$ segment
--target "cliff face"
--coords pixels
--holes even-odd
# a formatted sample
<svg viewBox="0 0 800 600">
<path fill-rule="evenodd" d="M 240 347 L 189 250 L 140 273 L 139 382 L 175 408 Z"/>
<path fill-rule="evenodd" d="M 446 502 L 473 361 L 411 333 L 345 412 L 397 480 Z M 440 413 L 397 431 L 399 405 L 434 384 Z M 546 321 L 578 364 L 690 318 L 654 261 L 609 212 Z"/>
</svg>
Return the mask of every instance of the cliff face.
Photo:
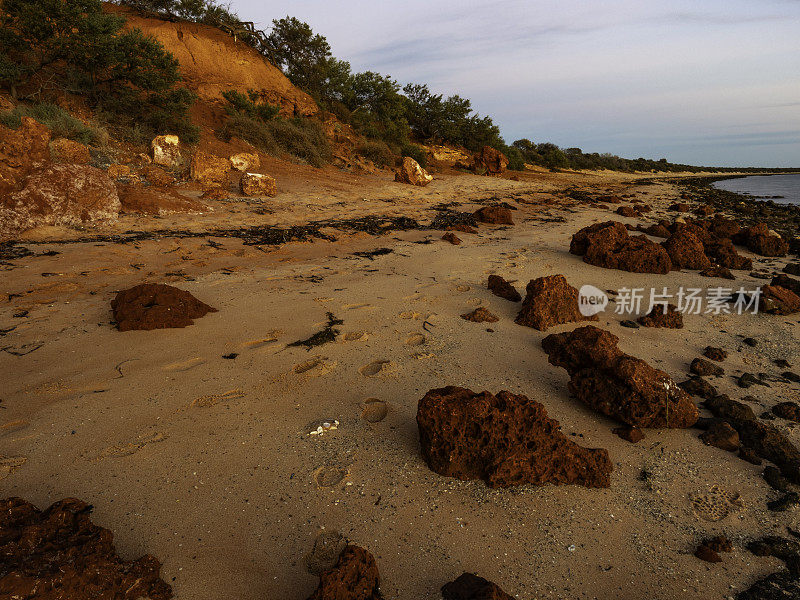
<svg viewBox="0 0 800 600">
<path fill-rule="evenodd" d="M 103 9 L 127 17 L 127 27 L 134 27 L 155 38 L 178 60 L 186 86 L 196 92 L 201 100 L 211 101 L 220 99 L 222 92 L 229 89 L 245 92 L 249 89 L 263 91 L 266 100 L 281 107 L 281 113 L 287 116 L 307 116 L 317 113 L 319 109 L 310 96 L 292 85 L 282 72 L 267 61 L 254 49 L 241 42 L 237 42 L 225 32 L 206 25 L 183 22 L 172 22 L 142 16 L 130 9 L 107 3 Z"/>
</svg>

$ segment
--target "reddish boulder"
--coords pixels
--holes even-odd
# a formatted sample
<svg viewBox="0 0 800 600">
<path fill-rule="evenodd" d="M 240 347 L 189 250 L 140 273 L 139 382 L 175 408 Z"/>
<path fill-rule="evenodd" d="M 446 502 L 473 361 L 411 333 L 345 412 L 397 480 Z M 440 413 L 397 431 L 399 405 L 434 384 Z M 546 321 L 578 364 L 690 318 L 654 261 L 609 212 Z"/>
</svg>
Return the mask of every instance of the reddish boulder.
<svg viewBox="0 0 800 600">
<path fill-rule="evenodd" d="M 320 574 L 320 581 L 318 587 L 308 600 L 380 600 L 380 578 L 376 563 L 370 552 L 358 546 L 348 544 L 340 555 L 338 561 L 334 567 Z"/>
<path fill-rule="evenodd" d="M 631 443 L 637 443 L 644 439 L 644 434 L 640 428 L 626 425 L 626 426 L 617 427 L 612 429 L 612 433 L 625 440 Z"/>
<path fill-rule="evenodd" d="M 129 289 L 118 292 L 111 304 L 118 331 L 162 329 L 167 328 L 182 328 L 193 324 L 194 320 L 202 317 L 210 312 L 216 312 L 216 309 L 201 302 L 188 292 L 165 284 L 141 284 Z"/>
<path fill-rule="evenodd" d="M 674 203 L 667 208 L 670 210 L 680 212 L 689 212 L 691 209 L 691 205 L 687 203 Z"/>
<path fill-rule="evenodd" d="M 418 163 L 417 161 L 410 157 L 404 157 L 401 167 L 395 172 L 395 182 L 404 183 L 422 187 L 426 186 L 434 179 Z"/>
<path fill-rule="evenodd" d="M 121 184 L 117 187 L 119 194 L 122 212 L 161 216 L 176 213 L 189 213 L 200 214 L 212 210 L 208 206 L 192 198 L 186 197 L 175 190 L 170 188 L 141 187 L 132 185 Z"/>
<path fill-rule="evenodd" d="M 103 171 L 87 165 L 52 164 L 38 170 L 29 176 L 22 190 L 0 198 L 0 235 L 11 235 L 31 228 L 46 225 L 73 226 L 110 223 L 116 221 L 121 206 L 115 185 Z"/>
<path fill-rule="evenodd" d="M 443 600 L 515 600 L 512 596 L 503 591 L 499 586 L 483 578 L 471 573 L 464 573 L 455 580 L 446 584 L 441 588 L 441 592 Z"/>
<path fill-rule="evenodd" d="M 565 368 L 570 375 L 569 390 L 578 399 L 595 410 L 628 425 L 650 428 L 690 428 L 698 419 L 698 409 L 689 396 L 664 372 L 654 368 L 642 360 L 624 353 L 617 347 L 618 337 L 591 325 L 579 328 L 569 333 L 551 334 L 541 342 L 551 364 Z"/>
<path fill-rule="evenodd" d="M 727 358 L 728 354 L 726 350 L 716 347 L 708 346 L 703 350 L 703 355 L 708 358 L 715 361 L 720 362 L 724 361 Z"/>
<path fill-rule="evenodd" d="M 0 199 L 6 194 L 21 188 L 25 178 L 32 170 L 45 164 L 50 161 L 49 145 L 50 133 L 47 127 L 28 117 L 22 117 L 20 128 L 12 129 L 0 126 Z"/>
<path fill-rule="evenodd" d="M 712 424 L 704 433 L 700 435 L 700 439 L 707 445 L 713 446 L 727 451 L 734 452 L 738 450 L 740 445 L 740 440 L 738 432 L 731 425 L 724 421 L 720 421 Z"/>
<path fill-rule="evenodd" d="M 772 413 L 781 418 L 796 422 L 800 422 L 800 406 L 797 402 L 786 401 L 778 404 L 772 407 Z"/>
<path fill-rule="evenodd" d="M 506 169 L 509 163 L 508 158 L 501 152 L 489 146 L 484 146 L 480 152 L 474 156 L 473 169 L 479 173 L 489 175 L 501 175 Z"/>
<path fill-rule="evenodd" d="M 654 237 L 667 238 L 671 237 L 672 233 L 665 225 L 659 224 L 652 224 L 652 225 L 645 227 L 641 225 L 637 227 L 637 230 L 647 234 Z"/>
<path fill-rule="evenodd" d="M 192 179 L 200 183 L 203 188 L 216 187 L 224 187 L 227 185 L 231 168 L 231 164 L 229 159 L 220 157 L 201 151 L 197 151 L 192 157 L 190 165 L 190 175 Z"/>
<path fill-rule="evenodd" d="M 640 216 L 641 212 L 634 206 L 627 205 L 625 206 L 621 206 L 617 208 L 615 212 L 621 216 L 627 217 L 631 218 Z"/>
<path fill-rule="evenodd" d="M 771 280 L 770 285 L 774 286 L 778 286 L 791 291 L 800 297 L 800 280 L 795 279 L 783 274 L 779 274 Z"/>
<path fill-rule="evenodd" d="M 44 511 L 19 498 L 8 498 L 0 501 L 0 598 L 56 600 L 60 599 L 79 600 L 112 599 L 117 600 L 169 600 L 172 596 L 171 587 L 160 578 L 160 564 L 154 556 L 146 555 L 133 561 L 125 561 L 119 557 L 113 544 L 113 533 L 92 523 L 90 516 L 92 506 L 71 497 L 57 502 Z"/>
<path fill-rule="evenodd" d="M 76 141 L 65 138 L 57 138 L 51 142 L 50 147 L 52 157 L 54 161 L 65 163 L 80 164 L 88 164 L 92 158 L 88 147 Z"/>
<path fill-rule="evenodd" d="M 724 238 L 717 238 L 703 243 L 706 255 L 714 260 L 713 262 L 722 267 L 730 269 L 743 270 L 752 268 L 752 260 L 737 253 L 730 239 Z"/>
<path fill-rule="evenodd" d="M 582 229 L 573 236 L 570 247 L 571 253 L 583 256 L 584 262 L 597 266 L 634 272 L 667 274 L 672 268 L 672 263 L 666 250 L 643 235 L 630 237 L 624 225 L 617 222 L 606 222 L 592 225 Z"/>
<path fill-rule="evenodd" d="M 655 305 L 648 314 L 636 319 L 639 324 L 646 327 L 665 328 L 673 328 L 678 329 L 683 328 L 683 321 L 682 314 L 674 304 L 667 304 L 666 307 L 662 305 Z"/>
<path fill-rule="evenodd" d="M 758 224 L 742 230 L 732 237 L 732 242 L 745 246 L 751 251 L 762 256 L 775 257 L 785 256 L 788 252 L 789 246 L 780 236 L 769 230 L 768 226 L 764 223 L 758 223 Z"/>
<path fill-rule="evenodd" d="M 760 306 L 759 310 L 770 314 L 787 315 L 800 312 L 800 297 L 792 291 L 779 286 L 768 285 L 761 288 Z"/>
<path fill-rule="evenodd" d="M 713 238 L 731 238 L 737 234 L 741 229 L 739 223 L 731 219 L 726 218 L 716 213 L 714 217 L 703 222 L 705 229 L 710 233 Z"/>
<path fill-rule="evenodd" d="M 735 277 L 728 268 L 716 265 L 703 270 L 698 273 L 702 276 L 709 277 L 723 278 L 734 281 Z"/>
<path fill-rule="evenodd" d="M 694 211 L 695 214 L 702 217 L 706 217 L 709 216 L 715 212 L 715 209 L 709 205 L 705 204 L 697 207 Z"/>
<path fill-rule="evenodd" d="M 587 316 L 582 315 L 579 310 L 578 290 L 568 284 L 566 278 L 562 275 L 553 275 L 530 281 L 526 288 L 526 296 L 523 302 L 522 307 L 515 320 L 517 324 L 543 331 L 554 325 L 572 322 L 587 321 L 598 321 L 597 315 Z"/>
<path fill-rule="evenodd" d="M 669 254 L 673 267 L 678 270 L 683 269 L 705 269 L 711 267 L 711 262 L 704 252 L 704 244 L 692 233 L 685 230 L 680 230 L 673 234 L 662 244 Z"/>
<path fill-rule="evenodd" d="M 491 487 L 507 487 L 526 484 L 579 484 L 589 487 L 609 487 L 612 464 L 605 449 L 587 449 L 579 446 L 561 433 L 558 422 L 547 417 L 544 406 L 523 396 L 501 391 L 495 396 L 488 392 L 476 393 L 468 389 L 451 386 L 429 391 L 418 405 L 417 420 L 423 457 L 430 468 L 441 475 L 465 480 L 482 479 Z"/>
<path fill-rule="evenodd" d="M 499 321 L 499 318 L 484 307 L 480 307 L 469 313 L 462 314 L 461 317 L 466 320 L 479 323 L 486 322 L 490 322 L 490 323 Z"/>
<path fill-rule="evenodd" d="M 503 206 L 496 205 L 494 206 L 486 206 L 475 211 L 474 216 L 479 222 L 487 224 L 499 224 L 514 225 L 511 210 Z"/>
<path fill-rule="evenodd" d="M 522 297 L 513 285 L 498 275 L 489 275 L 487 287 L 494 295 L 508 300 L 514 302 L 518 302 L 522 300 Z"/>
<path fill-rule="evenodd" d="M 700 376 L 721 376 L 725 373 L 723 368 L 707 360 L 700 358 L 695 358 L 690 365 L 690 372 Z"/>
<path fill-rule="evenodd" d="M 460 245 L 463 241 L 452 232 L 448 232 L 443 235 L 441 239 L 450 243 L 454 245 Z"/>
</svg>

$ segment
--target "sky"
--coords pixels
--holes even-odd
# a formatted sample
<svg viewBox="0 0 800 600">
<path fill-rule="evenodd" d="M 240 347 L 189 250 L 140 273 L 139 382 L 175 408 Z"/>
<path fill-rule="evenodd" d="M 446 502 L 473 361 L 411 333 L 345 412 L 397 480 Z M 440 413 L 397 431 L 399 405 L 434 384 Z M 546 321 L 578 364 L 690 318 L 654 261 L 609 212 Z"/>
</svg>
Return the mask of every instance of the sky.
<svg viewBox="0 0 800 600">
<path fill-rule="evenodd" d="M 433 92 L 469 98 L 478 113 L 491 116 L 508 143 L 521 138 L 627 157 L 666 158 L 672 162 L 713 166 L 771 166 L 800 167 L 800 0 L 591 0 L 500 0 L 496 1 L 412 0 L 397 1 L 361 0 L 337 1 L 329 0 L 232 0 L 231 5 L 243 20 L 251 20 L 266 30 L 273 19 L 289 15 L 306 22 L 327 38 L 336 57 L 350 62 L 354 71 L 370 70 L 393 76 L 399 83 L 427 83 Z"/>
</svg>

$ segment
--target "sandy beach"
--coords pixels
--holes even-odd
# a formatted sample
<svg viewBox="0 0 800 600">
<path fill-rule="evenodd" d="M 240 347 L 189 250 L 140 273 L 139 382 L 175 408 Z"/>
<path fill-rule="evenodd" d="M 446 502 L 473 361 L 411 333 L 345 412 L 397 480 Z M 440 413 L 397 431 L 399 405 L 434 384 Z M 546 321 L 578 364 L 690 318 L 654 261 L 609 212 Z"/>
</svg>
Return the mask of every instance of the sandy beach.
<svg viewBox="0 0 800 600">
<path fill-rule="evenodd" d="M 779 495 L 762 479 L 760 467 L 698 440 L 699 429 L 645 430 L 646 439 L 634 445 L 611 433 L 615 422 L 569 397 L 566 372 L 549 364 L 540 344 L 545 335 L 575 329 L 575 322 L 540 331 L 513 323 L 520 305 L 492 295 L 485 285 L 489 274 L 501 275 L 523 293 L 529 280 L 560 273 L 576 288 L 588 283 L 601 289 L 760 286 L 765 281 L 738 270 L 735 281 L 702 277 L 693 269 L 653 275 L 598 268 L 569 253 L 570 239 L 582 227 L 610 219 L 634 225 L 677 216 L 667 209 L 682 193 L 674 182 L 618 173 L 523 173 L 519 180 L 443 172 L 425 189 L 394 183 L 387 171 L 362 176 L 265 160 L 264 168 L 279 180 L 278 198 L 208 201 L 214 212 L 157 218 L 123 215 L 115 226 L 80 232 L 53 228 L 36 231 L 18 242 L 34 255 L 3 260 L 0 305 L 0 450 L 5 466 L 0 478 L 1 497 L 20 496 L 42 508 L 68 496 L 93 504 L 93 522 L 112 530 L 119 555 L 128 560 L 149 552 L 163 562 L 162 577 L 182 600 L 308 598 L 318 583 L 303 561 L 321 532 L 338 532 L 375 555 L 385 599 L 436 599 L 441 586 L 466 570 L 488 578 L 517 598 L 731 598 L 783 564 L 776 558 L 757 558 L 745 549 L 747 541 L 797 526 L 796 512 L 770 512 L 765 504 Z M 482 482 L 441 477 L 422 461 L 415 418 L 418 403 L 428 390 L 449 385 L 496 393 L 504 389 L 540 402 L 569 438 L 586 447 L 607 449 L 614 468 L 607 490 L 572 485 L 491 489 Z M 691 362 L 709 345 L 727 350 L 723 376 L 707 378 L 721 394 L 753 396 L 756 415 L 781 402 L 800 401 L 800 385 L 779 380 L 778 358 L 798 369 L 800 342 L 796 316 L 687 314 L 684 329 L 626 328 L 612 303 L 594 324 L 620 337 L 619 348 L 684 382 Z M 145 282 L 173 284 L 218 310 L 181 329 L 120 332 L 113 327 L 110 303 L 117 291 Z M 514 226 L 479 225 L 477 234 L 456 232 L 463 244 L 452 245 L 427 226 L 446 208 L 466 212 L 497 202 L 512 207 Z M 214 235 L 214 230 L 301 226 L 311 223 L 325 236 L 278 245 L 256 244 L 241 234 Z M 574 193 L 633 195 L 654 209 L 640 218 L 626 218 L 569 197 Z M 726 535 L 735 548 L 717 565 L 692 556 L 701 539 Z M 339 320 L 335 341 L 311 348 L 293 345 L 325 327 L 329 313 Z M 779 272 L 790 259 L 766 258 L 741 250 L 757 271 Z M 388 231 L 376 236 L 336 222 L 367 217 Z M 496 323 L 471 323 L 460 316 L 482 305 L 500 318 Z M 768 374 L 769 385 L 740 389 L 735 379 L 744 372 Z M 800 435 L 790 420 L 770 422 L 798 446 Z M 395 229 L 399 217 L 413 218 L 420 227 Z"/>
</svg>

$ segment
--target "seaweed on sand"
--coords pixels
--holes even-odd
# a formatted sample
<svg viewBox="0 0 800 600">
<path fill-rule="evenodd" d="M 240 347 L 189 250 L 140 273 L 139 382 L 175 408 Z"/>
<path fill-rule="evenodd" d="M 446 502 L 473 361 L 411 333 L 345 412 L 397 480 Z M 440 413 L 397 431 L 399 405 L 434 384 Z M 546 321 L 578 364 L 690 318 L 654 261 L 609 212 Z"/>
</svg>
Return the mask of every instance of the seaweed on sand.
<svg viewBox="0 0 800 600">
<path fill-rule="evenodd" d="M 324 328 L 306 339 L 296 341 L 287 345 L 287 347 L 297 347 L 304 346 L 309 351 L 313 348 L 330 342 L 334 342 L 337 336 L 340 332 L 335 326 L 343 324 L 343 320 L 337 319 L 331 312 L 327 312 L 327 323 Z"/>
</svg>

